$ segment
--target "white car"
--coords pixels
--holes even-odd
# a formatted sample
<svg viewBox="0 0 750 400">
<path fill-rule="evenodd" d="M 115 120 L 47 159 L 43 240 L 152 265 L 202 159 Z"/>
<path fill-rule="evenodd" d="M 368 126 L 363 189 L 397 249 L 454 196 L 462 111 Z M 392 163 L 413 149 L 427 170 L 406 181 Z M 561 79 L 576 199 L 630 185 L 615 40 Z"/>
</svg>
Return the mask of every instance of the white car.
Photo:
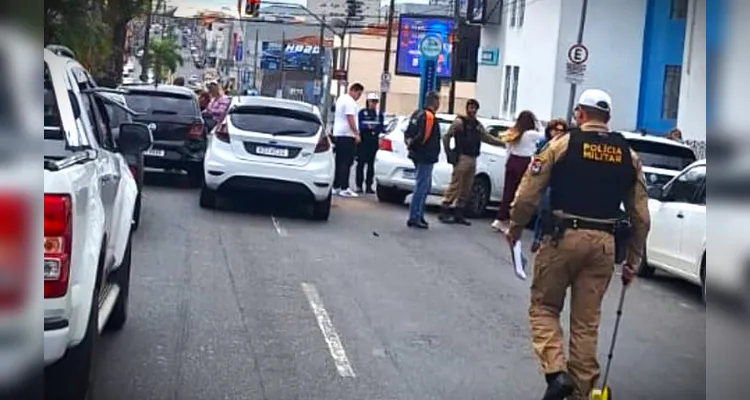
<svg viewBox="0 0 750 400">
<path fill-rule="evenodd" d="M 659 185 L 664 185 L 670 181 L 688 166 L 697 160 L 695 153 L 691 147 L 681 143 L 661 137 L 629 132 L 621 132 L 628 142 L 633 150 L 639 155 L 648 186 Z"/>
<path fill-rule="evenodd" d="M 678 276 L 703 288 L 703 298 L 705 302 L 706 262 L 706 160 L 701 160 L 690 165 L 664 186 L 657 185 L 649 188 L 649 209 L 651 220 L 651 230 L 647 239 L 646 250 L 639 272 L 641 276 L 648 277 L 654 274 L 657 268 Z M 738 227 L 737 233 L 743 228 Z"/>
<path fill-rule="evenodd" d="M 117 141 L 111 132 L 107 105 L 118 107 L 130 113 L 134 112 L 102 95 L 88 72 L 74 59 L 59 56 L 44 49 L 44 222 L 44 377 L 46 388 L 62 398 L 80 400 L 89 398 L 91 390 L 91 372 L 94 367 L 96 341 L 105 328 L 119 331 L 126 322 L 130 275 L 132 225 L 138 189 L 122 152 L 139 153 L 150 146 L 150 130 L 144 125 L 122 123 Z"/>
<path fill-rule="evenodd" d="M 415 171 L 413 162 L 408 158 L 408 152 L 404 143 L 404 132 L 409 123 L 409 117 L 400 117 L 389 133 L 382 138 L 376 156 L 375 169 L 376 191 L 379 201 L 402 204 L 409 193 L 413 192 L 415 183 Z M 488 204 L 501 201 L 505 174 L 506 151 L 504 147 L 482 143 L 480 156 L 477 161 L 477 170 L 471 197 L 467 206 L 468 216 L 478 216 L 483 214 Z M 453 167 L 448 163 L 444 151 L 441 150 L 438 163 L 434 167 L 431 195 L 443 195 L 447 189 L 451 179 Z M 497 136 L 511 127 L 514 122 L 479 118 L 489 133 Z M 440 126 L 441 134 L 445 134 L 456 115 L 436 114 Z"/>
<path fill-rule="evenodd" d="M 216 207 L 217 195 L 246 191 L 266 191 L 295 198 L 310 205 L 312 217 L 318 220 L 329 220 L 335 166 L 332 146 L 328 136 L 324 134 L 321 114 L 317 107 L 303 102 L 259 96 L 233 97 L 226 118 L 215 127 L 210 135 L 204 161 L 205 178 L 200 197 L 200 206 L 206 208 Z"/>
</svg>

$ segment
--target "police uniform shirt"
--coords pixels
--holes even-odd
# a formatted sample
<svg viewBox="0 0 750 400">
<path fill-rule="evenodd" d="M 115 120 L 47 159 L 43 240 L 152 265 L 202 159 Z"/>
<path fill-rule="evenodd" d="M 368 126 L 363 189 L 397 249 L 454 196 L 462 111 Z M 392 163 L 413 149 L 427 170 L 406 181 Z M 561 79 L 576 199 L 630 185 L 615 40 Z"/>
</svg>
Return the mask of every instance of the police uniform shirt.
<svg viewBox="0 0 750 400">
<path fill-rule="evenodd" d="M 650 225 L 647 190 L 639 156 L 631 149 L 628 154 L 623 154 L 620 147 L 598 143 L 594 136 L 588 138 L 587 135 L 599 135 L 610 130 L 606 125 L 590 123 L 582 125 L 576 134 L 582 137 L 575 142 L 581 147 L 574 152 L 589 165 L 601 164 L 601 168 L 627 162 L 632 165 L 632 187 L 627 190 L 624 197 L 624 206 L 631 219 L 633 234 L 628 250 L 627 262 L 634 266 L 639 266 Z M 540 154 L 534 157 L 518 189 L 511 209 L 510 234 L 514 237 L 519 237 L 530 219 L 534 214 L 546 188 L 552 182 L 554 187 L 553 172 L 555 165 L 562 165 L 571 144 L 571 133 L 550 142 Z M 597 190 L 601 187 L 592 187 L 591 190 Z M 614 133 L 605 133 L 606 136 Z M 587 192 L 580 195 L 586 196 Z M 575 217 L 580 215 L 570 215 Z"/>
</svg>

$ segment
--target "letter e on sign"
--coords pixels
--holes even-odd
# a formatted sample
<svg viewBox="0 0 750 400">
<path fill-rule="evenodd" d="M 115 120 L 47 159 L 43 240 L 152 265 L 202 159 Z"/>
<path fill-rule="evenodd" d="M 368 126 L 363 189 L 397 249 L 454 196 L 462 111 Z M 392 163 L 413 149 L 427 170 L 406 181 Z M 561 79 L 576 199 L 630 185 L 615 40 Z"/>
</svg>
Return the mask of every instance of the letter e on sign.
<svg viewBox="0 0 750 400">
<path fill-rule="evenodd" d="M 568 53 L 568 59 L 570 63 L 581 65 L 580 64 L 585 64 L 589 57 L 589 52 L 586 46 L 582 44 L 574 44 L 569 48 Z"/>
</svg>

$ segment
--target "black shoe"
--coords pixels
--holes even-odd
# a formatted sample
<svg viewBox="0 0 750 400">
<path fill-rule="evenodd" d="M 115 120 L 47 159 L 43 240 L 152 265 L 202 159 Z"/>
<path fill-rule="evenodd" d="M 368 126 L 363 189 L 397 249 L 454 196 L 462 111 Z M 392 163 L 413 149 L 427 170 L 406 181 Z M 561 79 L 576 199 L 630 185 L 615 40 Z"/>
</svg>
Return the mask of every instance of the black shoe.
<svg viewBox="0 0 750 400">
<path fill-rule="evenodd" d="M 423 217 L 420 221 L 422 224 L 428 227 L 429 227 L 429 224 Z"/>
<path fill-rule="evenodd" d="M 455 222 L 450 206 L 442 205 L 441 208 L 440 214 L 438 218 L 439 221 L 446 224 Z"/>
<path fill-rule="evenodd" d="M 361 194 L 364 192 L 362 188 L 363 187 L 357 187 L 357 189 L 355 191 L 356 193 Z"/>
<path fill-rule="evenodd" d="M 466 226 L 472 226 L 471 222 L 466 219 L 465 219 L 463 210 L 459 209 L 457 209 L 454 216 L 454 223 Z"/>
<path fill-rule="evenodd" d="M 407 226 L 413 228 L 424 229 L 428 229 L 429 225 L 424 221 L 418 221 L 408 220 L 407 222 Z"/>
<path fill-rule="evenodd" d="M 375 194 L 375 192 L 372 188 L 371 186 L 368 186 L 365 191 L 365 193 L 370 194 Z"/>
<path fill-rule="evenodd" d="M 559 373 L 548 374 L 546 378 L 548 385 L 542 400 L 563 400 L 572 395 L 575 388 L 575 384 L 570 376 L 567 372 L 557 372 Z"/>
</svg>

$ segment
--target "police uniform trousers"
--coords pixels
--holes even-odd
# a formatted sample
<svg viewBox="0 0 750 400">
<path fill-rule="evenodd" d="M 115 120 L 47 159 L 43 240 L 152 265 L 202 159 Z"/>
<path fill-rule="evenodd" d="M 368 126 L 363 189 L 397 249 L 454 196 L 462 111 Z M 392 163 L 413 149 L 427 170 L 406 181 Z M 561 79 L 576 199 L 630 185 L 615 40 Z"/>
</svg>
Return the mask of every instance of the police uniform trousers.
<svg viewBox="0 0 750 400">
<path fill-rule="evenodd" d="M 466 206 L 471 196 L 471 192 L 476 171 L 476 157 L 464 155 L 460 155 L 457 164 L 453 166 L 451 181 L 445 194 L 442 204 L 445 206 L 450 206 L 455 204 L 456 208 L 462 208 Z"/>
<path fill-rule="evenodd" d="M 546 235 L 535 257 L 529 314 L 533 348 L 545 374 L 568 371 L 576 383 L 577 389 L 571 400 L 588 400 L 588 396 L 600 375 L 600 367 L 597 360 L 598 338 L 602 300 L 613 275 L 615 251 L 614 235 L 601 231 L 568 229 L 556 245 Z M 568 288 L 570 288 L 570 332 L 569 355 L 566 363 L 560 317 Z"/>
</svg>

